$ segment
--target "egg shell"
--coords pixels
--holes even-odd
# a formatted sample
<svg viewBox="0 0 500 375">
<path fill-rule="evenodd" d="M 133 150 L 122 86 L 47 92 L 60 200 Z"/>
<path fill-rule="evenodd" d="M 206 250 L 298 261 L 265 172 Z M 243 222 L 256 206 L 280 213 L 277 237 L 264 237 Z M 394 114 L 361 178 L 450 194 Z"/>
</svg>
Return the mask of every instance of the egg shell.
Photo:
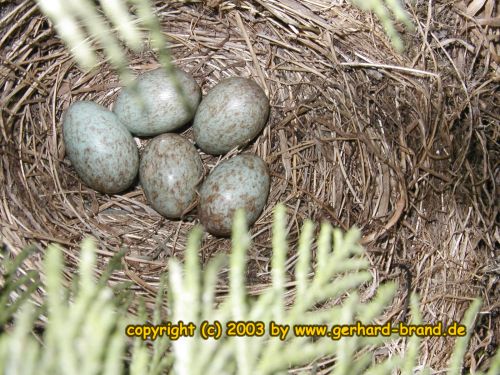
<svg viewBox="0 0 500 375">
<path fill-rule="evenodd" d="M 137 146 L 131 134 L 118 119 L 115 114 L 104 107 L 95 103 L 87 101 L 74 102 L 66 111 L 63 122 L 63 137 L 67 155 L 76 171 L 85 184 L 98 191 L 111 194 L 120 192 L 131 186 L 137 176 L 139 164 L 139 155 Z"/>
<path fill-rule="evenodd" d="M 254 224 L 261 213 L 266 203 L 270 186 L 270 177 L 266 163 L 259 156 L 247 154 L 241 154 L 223 162 L 213 169 L 204 182 L 200 190 L 200 203 L 199 208 L 200 220 L 208 232 L 218 236 L 229 236 L 231 233 L 233 216 L 237 209 L 244 208 L 248 227 Z"/>
<path fill-rule="evenodd" d="M 117 98 L 113 110 L 128 129 L 132 133 L 138 136 L 152 136 L 172 131 L 188 123 L 193 117 L 201 98 L 201 90 L 194 78 L 182 70 L 174 68 L 175 76 L 183 91 L 186 99 L 184 102 L 181 95 L 176 89 L 172 77 L 162 68 L 144 73 L 136 79 L 136 90 L 132 87 L 124 88 Z"/>
<path fill-rule="evenodd" d="M 177 134 L 167 133 L 156 137 L 146 145 L 141 158 L 139 173 L 141 184 L 148 201 L 156 211 L 169 218 L 180 218 L 196 197 L 196 189 L 203 176 L 203 165 L 197 150 L 188 140 Z"/>
<path fill-rule="evenodd" d="M 251 79 L 232 77 L 222 81 L 212 88 L 203 99 L 198 108 L 193 121 L 194 140 L 205 153 L 217 155 L 223 154 L 238 146 L 244 146 L 258 135 L 266 124 L 270 110 L 268 98 L 259 85 Z"/>
</svg>

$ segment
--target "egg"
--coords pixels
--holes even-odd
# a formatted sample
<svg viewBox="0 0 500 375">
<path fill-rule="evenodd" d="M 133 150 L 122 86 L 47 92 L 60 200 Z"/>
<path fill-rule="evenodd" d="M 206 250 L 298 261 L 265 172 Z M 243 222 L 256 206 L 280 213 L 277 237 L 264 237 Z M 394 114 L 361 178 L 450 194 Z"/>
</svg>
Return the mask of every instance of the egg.
<svg viewBox="0 0 500 375">
<path fill-rule="evenodd" d="M 227 236 L 231 234 L 233 215 L 237 209 L 244 208 L 246 215 L 247 225 L 251 226 L 257 219 L 265 206 L 269 192 L 270 184 L 270 178 L 266 163 L 259 156 L 247 154 L 241 154 L 223 162 L 216 166 L 203 183 L 200 192 L 199 216 L 201 222 L 207 231 L 217 236 Z"/>
<path fill-rule="evenodd" d="M 156 137 L 147 144 L 142 155 L 139 170 L 140 181 L 147 199 L 153 208 L 161 214 L 169 218 L 180 218 L 192 204 L 196 197 L 196 189 L 203 176 L 203 165 L 197 150 L 188 140 L 177 134 L 167 133 Z"/>
<path fill-rule="evenodd" d="M 117 98 L 113 110 L 130 132 L 138 136 L 152 136 L 172 131 L 188 123 L 193 117 L 196 109 L 201 99 L 201 90 L 193 77 L 178 68 L 174 68 L 175 75 L 168 75 L 164 69 L 160 68 L 143 74 L 136 79 L 136 91 L 131 87 L 123 89 Z M 176 78 L 184 94 L 185 101 L 182 95 L 177 91 L 172 77 Z"/>
<path fill-rule="evenodd" d="M 226 153 L 235 147 L 244 146 L 259 134 L 267 122 L 270 110 L 268 98 L 259 85 L 253 80 L 239 77 L 232 77 L 222 81 L 212 88 L 201 102 L 198 108 L 193 121 L 194 140 L 205 153 L 217 155 Z"/>
<path fill-rule="evenodd" d="M 111 194 L 120 192 L 131 186 L 137 176 L 139 163 L 139 155 L 137 146 L 132 136 L 115 114 L 104 107 L 92 102 L 82 101 L 73 103 L 66 111 L 63 122 L 63 138 L 67 155 L 77 173 L 86 185 L 98 191 Z"/>
</svg>

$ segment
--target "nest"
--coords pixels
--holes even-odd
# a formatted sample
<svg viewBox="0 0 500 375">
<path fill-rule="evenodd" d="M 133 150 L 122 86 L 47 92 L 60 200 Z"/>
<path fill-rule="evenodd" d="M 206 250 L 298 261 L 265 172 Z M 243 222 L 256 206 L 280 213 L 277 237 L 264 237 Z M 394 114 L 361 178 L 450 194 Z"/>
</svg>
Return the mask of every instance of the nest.
<svg viewBox="0 0 500 375">
<path fill-rule="evenodd" d="M 460 321 L 472 297 L 480 296 L 485 301 L 465 361 L 473 369 L 486 368 L 498 342 L 499 274 L 496 260 L 498 245 L 499 119 L 499 55 L 497 13 L 495 1 L 417 6 L 409 9 L 417 30 L 411 32 L 400 29 L 407 50 L 396 54 L 376 19 L 343 2 L 286 0 L 282 6 L 273 0 L 164 4 L 158 2 L 158 12 L 175 64 L 193 75 L 205 93 L 221 79 L 231 76 L 253 77 L 266 91 L 272 104 L 271 115 L 264 132 L 244 150 L 259 155 L 267 161 L 273 178 L 269 198 L 263 214 L 251 229 L 253 243 L 249 253 L 247 281 L 249 291 L 257 295 L 270 284 L 271 229 L 272 209 L 280 201 L 288 207 L 289 277 L 293 278 L 296 243 L 303 220 L 326 221 L 344 229 L 354 226 L 360 227 L 376 284 L 389 279 L 400 280 L 401 289 L 386 319 L 404 319 L 408 288 L 419 293 L 425 322 Z M 133 280 L 133 289 L 152 301 L 169 257 L 182 258 L 188 232 L 197 222 L 196 210 L 182 221 L 168 221 L 149 207 L 139 185 L 119 195 L 102 195 L 83 185 L 65 156 L 61 130 L 62 115 L 72 101 L 91 100 L 110 107 L 121 87 L 116 73 L 104 62 L 90 72 L 81 72 L 47 20 L 30 1 L 12 1 L 0 12 L 0 59 L 1 114 L 0 201 L 1 242 L 14 254 L 30 243 L 43 250 L 50 243 L 58 243 L 65 248 L 67 277 L 75 271 L 81 239 L 90 235 L 99 240 L 99 272 L 120 249 L 127 248 L 123 270 L 114 273 L 110 281 Z M 437 370 L 446 366 L 454 340 L 427 337 L 423 342 L 421 362 Z M 138 73 L 158 67 L 157 57 L 146 40 L 142 54 L 129 54 L 131 68 Z M 230 251 L 230 240 L 205 235 L 200 256 L 205 263 L 216 253 Z M 208 171 L 221 159 L 201 154 Z M 401 338 L 379 355 L 385 356 L 405 343 Z M 30 258 L 32 268 L 41 268 L 40 254 Z M 219 289 L 222 298 L 227 291 L 227 283 L 222 274 Z M 192 139 L 189 128 L 182 133 Z"/>
</svg>

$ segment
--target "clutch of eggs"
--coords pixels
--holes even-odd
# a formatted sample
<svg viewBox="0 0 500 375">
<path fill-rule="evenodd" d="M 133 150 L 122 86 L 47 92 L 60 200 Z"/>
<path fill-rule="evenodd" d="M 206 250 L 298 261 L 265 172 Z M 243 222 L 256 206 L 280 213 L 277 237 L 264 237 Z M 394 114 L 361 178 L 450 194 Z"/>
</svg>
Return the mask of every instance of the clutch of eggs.
<svg viewBox="0 0 500 375">
<path fill-rule="evenodd" d="M 270 108 L 268 98 L 258 84 L 250 79 L 235 77 L 225 79 L 211 89 L 202 101 L 200 87 L 191 76 L 175 67 L 173 76 L 160 69 L 147 72 L 139 76 L 131 87 L 124 88 L 120 93 L 113 108 L 113 112 L 97 104 L 85 101 L 72 104 L 65 114 L 63 125 L 63 136 L 68 156 L 78 175 L 90 187 L 103 193 L 116 193 L 126 190 L 136 180 L 137 174 L 149 204 L 158 212 L 168 218 L 180 218 L 194 206 L 199 195 L 198 211 L 201 222 L 207 231 L 218 236 L 227 236 L 231 234 L 233 216 L 237 209 L 244 207 L 248 226 L 252 225 L 263 211 L 269 193 L 270 179 L 266 163 L 258 156 L 247 154 L 238 155 L 219 164 L 208 176 L 199 189 L 203 176 L 203 164 L 196 148 L 188 140 L 177 134 L 168 133 L 183 126 L 193 119 L 194 140 L 201 150 L 210 154 L 219 155 L 247 144 L 259 134 L 267 122 Z M 139 136 L 155 136 L 146 146 L 140 159 L 138 150 L 132 134 Z"/>
</svg>

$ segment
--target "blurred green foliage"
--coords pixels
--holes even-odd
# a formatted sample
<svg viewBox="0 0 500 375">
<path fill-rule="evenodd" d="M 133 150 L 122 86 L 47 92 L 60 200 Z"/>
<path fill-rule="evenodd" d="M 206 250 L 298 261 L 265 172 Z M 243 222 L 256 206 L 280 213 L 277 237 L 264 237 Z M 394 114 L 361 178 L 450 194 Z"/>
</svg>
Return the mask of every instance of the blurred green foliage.
<svg viewBox="0 0 500 375">
<path fill-rule="evenodd" d="M 100 48 L 113 67 L 117 69 L 124 84 L 130 84 L 133 77 L 127 66 L 125 47 L 137 53 L 141 51 L 143 40 L 149 38 L 152 46 L 158 53 L 160 63 L 168 70 L 172 70 L 172 64 L 167 48 L 167 44 L 152 6 L 150 0 L 100 0 L 100 9 L 97 5 L 97 1 L 89 0 L 36 0 L 41 10 L 53 23 L 56 30 L 66 44 L 78 63 L 85 69 L 93 69 L 98 63 L 96 48 Z M 400 52 L 403 48 L 403 43 L 394 26 L 396 21 L 401 22 L 410 30 L 413 26 L 407 14 L 399 0 L 351 0 L 351 2 L 363 10 L 373 12 L 381 22 L 394 47 Z"/>
<path fill-rule="evenodd" d="M 38 308 L 26 297 L 9 298 L 22 277 L 14 277 L 13 266 L 20 267 L 24 253 L 10 263 L 3 255 L 1 264 L 11 264 L 2 270 L 3 280 L 9 280 L 2 287 L 1 297 L 10 312 L 15 305 L 15 320 L 4 316 L 4 330 L 0 337 L 0 374 L 14 374 L 132 374 L 274 374 L 286 372 L 290 368 L 304 367 L 304 373 L 311 373 L 315 363 L 326 356 L 335 358 L 331 369 L 333 374 L 387 374 L 397 370 L 404 374 L 412 374 L 418 364 L 420 337 L 409 337 L 402 355 L 393 354 L 384 360 L 374 358 L 375 349 L 399 337 L 345 337 L 335 341 L 328 337 L 299 337 L 289 333 L 284 341 L 269 335 L 267 325 L 271 320 L 281 324 L 349 324 L 357 321 L 373 324 L 390 305 L 397 287 L 394 283 L 383 284 L 369 301 L 361 301 L 358 291 L 361 285 L 371 281 L 368 262 L 358 242 L 359 232 L 353 229 L 344 235 L 327 224 L 322 224 L 316 244 L 313 238 L 314 224 L 306 221 L 300 237 L 294 279 L 295 294 L 292 302 L 284 303 L 291 285 L 286 279 L 285 263 L 287 251 L 285 208 L 279 205 L 275 211 L 273 233 L 272 284 L 258 296 L 249 297 L 245 285 L 247 253 L 250 242 L 243 213 L 239 211 L 235 219 L 232 240 L 234 245 L 230 256 L 218 255 L 201 270 L 199 255 L 202 231 L 198 226 L 190 233 L 184 264 L 173 258 L 169 260 L 168 271 L 162 279 L 153 316 L 147 317 L 143 303 L 138 315 L 128 313 L 129 305 L 105 284 L 105 277 L 95 281 L 96 245 L 90 238 L 82 243 L 78 277 L 74 279 L 72 288 L 65 288 L 63 281 L 63 250 L 52 244 L 47 250 L 43 269 L 45 297 L 42 307 Z M 165 335 L 152 340 L 126 337 L 125 330 L 128 324 L 155 324 L 176 323 L 181 320 L 185 323 L 192 322 L 199 328 L 202 321 L 220 321 L 223 327 L 227 321 L 261 321 L 265 323 L 265 334 L 261 337 L 229 337 L 224 335 L 219 339 L 203 339 L 197 329 L 195 336 L 171 340 Z M 481 303 L 476 300 L 471 305 L 462 323 L 468 327 L 467 336 L 456 339 L 456 349 L 449 366 L 451 374 L 460 374 L 464 353 Z M 218 275 L 225 266 L 229 267 L 229 293 L 222 303 L 215 303 Z M 413 294 L 411 302 L 412 324 L 421 323 L 417 297 Z M 123 254 L 118 254 L 105 275 L 109 276 Z M 495 375 L 500 359 L 498 355 L 490 373 Z M 310 268 L 315 253 L 315 269 Z"/>
</svg>

